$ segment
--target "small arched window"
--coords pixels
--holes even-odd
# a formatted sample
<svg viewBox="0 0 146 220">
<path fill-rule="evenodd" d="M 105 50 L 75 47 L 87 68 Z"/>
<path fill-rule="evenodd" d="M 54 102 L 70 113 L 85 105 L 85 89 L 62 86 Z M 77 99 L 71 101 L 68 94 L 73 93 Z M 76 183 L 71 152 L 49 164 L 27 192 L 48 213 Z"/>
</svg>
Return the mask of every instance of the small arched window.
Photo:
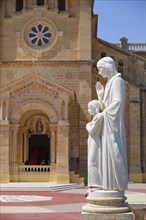
<svg viewBox="0 0 146 220">
<path fill-rule="evenodd" d="M 123 60 L 119 60 L 118 63 L 118 72 L 123 73 Z"/>
<path fill-rule="evenodd" d="M 23 0 L 16 0 L 16 12 L 18 12 L 22 10 L 23 8 Z"/>
<path fill-rule="evenodd" d="M 115 61 L 115 57 L 113 56 L 110 57 Z"/>
<path fill-rule="evenodd" d="M 59 11 L 65 11 L 65 0 L 58 0 L 58 7 Z"/>
<path fill-rule="evenodd" d="M 37 5 L 40 6 L 44 5 L 44 0 L 37 0 Z"/>
<path fill-rule="evenodd" d="M 62 120 L 65 120 L 65 102 L 63 100 L 62 105 Z"/>
<path fill-rule="evenodd" d="M 101 58 L 106 57 L 106 53 L 104 52 L 101 53 Z"/>
</svg>

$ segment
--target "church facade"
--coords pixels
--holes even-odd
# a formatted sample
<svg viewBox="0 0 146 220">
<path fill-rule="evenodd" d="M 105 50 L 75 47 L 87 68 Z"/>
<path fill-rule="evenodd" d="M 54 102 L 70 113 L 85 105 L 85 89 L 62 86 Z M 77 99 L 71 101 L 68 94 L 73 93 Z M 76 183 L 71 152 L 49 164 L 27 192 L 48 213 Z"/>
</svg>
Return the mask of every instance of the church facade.
<svg viewBox="0 0 146 220">
<path fill-rule="evenodd" d="M 93 14 L 93 9 L 94 1 L 84 0 L 2 0 L 0 3 L 0 34 L 0 69 L 0 168 L 0 182 L 42 181 L 67 183 L 71 182 L 82 183 L 83 176 L 86 184 L 87 172 L 87 140 L 88 136 L 85 126 L 90 119 L 87 109 L 88 102 L 93 99 L 97 99 L 95 88 L 96 81 L 99 80 L 104 84 L 106 84 L 98 74 L 96 63 L 102 56 L 111 56 L 115 61 L 117 68 L 121 73 L 126 85 L 126 108 L 125 121 L 126 131 L 129 180 L 137 182 L 145 182 L 146 150 L 146 73 L 145 49 L 129 51 L 129 45 L 126 38 L 122 38 L 120 45 L 114 45 L 104 41 L 96 37 L 98 20 L 97 16 Z"/>
</svg>

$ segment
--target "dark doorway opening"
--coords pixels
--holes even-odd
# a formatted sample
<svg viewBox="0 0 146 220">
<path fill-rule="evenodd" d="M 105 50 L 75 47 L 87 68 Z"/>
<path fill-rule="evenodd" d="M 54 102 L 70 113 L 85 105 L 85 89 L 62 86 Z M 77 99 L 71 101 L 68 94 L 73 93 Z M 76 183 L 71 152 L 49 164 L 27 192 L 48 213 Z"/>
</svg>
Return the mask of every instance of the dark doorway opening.
<svg viewBox="0 0 146 220">
<path fill-rule="evenodd" d="M 31 137 L 29 139 L 29 165 L 41 165 L 42 161 L 44 161 L 44 165 L 49 165 L 50 163 L 50 140 L 47 135 L 31 135 Z"/>
<path fill-rule="evenodd" d="M 65 11 L 65 0 L 58 0 L 58 7 L 59 11 Z"/>
<path fill-rule="evenodd" d="M 37 0 L 37 5 L 40 6 L 44 5 L 44 0 Z"/>
<path fill-rule="evenodd" d="M 16 11 L 18 12 L 22 10 L 23 8 L 23 0 L 17 0 L 16 3 Z"/>
</svg>

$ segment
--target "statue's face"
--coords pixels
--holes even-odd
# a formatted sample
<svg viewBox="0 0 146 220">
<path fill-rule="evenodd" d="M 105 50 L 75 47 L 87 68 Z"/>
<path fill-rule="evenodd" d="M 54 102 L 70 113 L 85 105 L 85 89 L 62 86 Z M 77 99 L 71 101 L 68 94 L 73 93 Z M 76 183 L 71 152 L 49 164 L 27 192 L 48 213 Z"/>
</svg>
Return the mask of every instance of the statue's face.
<svg viewBox="0 0 146 220">
<path fill-rule="evenodd" d="M 108 77 L 108 73 L 105 67 L 103 66 L 99 66 L 98 68 L 99 72 L 99 76 L 100 74 L 103 78 L 107 78 Z"/>
<path fill-rule="evenodd" d="M 95 112 L 94 108 L 92 107 L 94 106 L 88 105 L 88 111 L 90 115 L 93 115 Z"/>
</svg>

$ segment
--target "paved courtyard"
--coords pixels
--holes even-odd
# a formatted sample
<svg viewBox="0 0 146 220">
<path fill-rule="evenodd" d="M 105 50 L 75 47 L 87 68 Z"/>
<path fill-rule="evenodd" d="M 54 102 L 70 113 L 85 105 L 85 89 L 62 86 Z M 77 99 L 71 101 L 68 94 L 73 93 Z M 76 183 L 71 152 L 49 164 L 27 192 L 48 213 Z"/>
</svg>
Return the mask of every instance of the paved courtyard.
<svg viewBox="0 0 146 220">
<path fill-rule="evenodd" d="M 1 184 L 0 205 L 1 205 L 0 214 L 0 220 L 61 220 L 81 220 L 81 212 L 82 206 L 87 202 L 84 195 L 87 189 L 86 187 L 82 187 L 78 185 L 74 184 L 66 184 L 46 183 L 40 182 L 42 183 L 15 183 Z M 129 189 L 126 191 L 126 195 L 130 204 L 135 203 L 141 203 L 146 204 L 146 184 L 129 184 Z"/>
</svg>

